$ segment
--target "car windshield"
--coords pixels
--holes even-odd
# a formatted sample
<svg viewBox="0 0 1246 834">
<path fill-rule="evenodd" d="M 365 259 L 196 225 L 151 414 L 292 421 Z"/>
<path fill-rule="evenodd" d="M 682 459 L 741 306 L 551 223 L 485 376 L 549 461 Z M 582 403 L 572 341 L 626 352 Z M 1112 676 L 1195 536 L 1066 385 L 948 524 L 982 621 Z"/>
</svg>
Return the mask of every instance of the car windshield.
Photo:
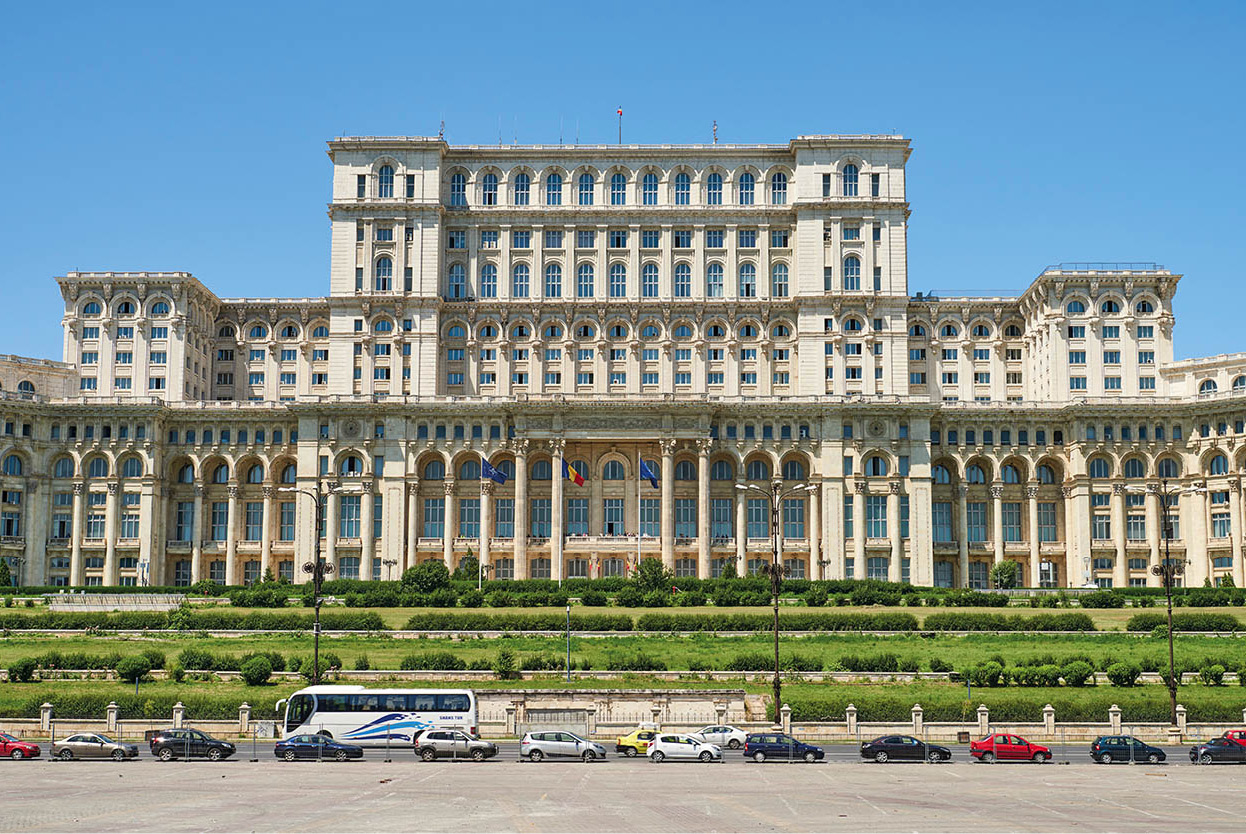
<svg viewBox="0 0 1246 834">
<path fill-rule="evenodd" d="M 10 735 L 6 733 L 0 732 L 0 739 L 12 742 L 17 741 L 17 739 Z"/>
</svg>

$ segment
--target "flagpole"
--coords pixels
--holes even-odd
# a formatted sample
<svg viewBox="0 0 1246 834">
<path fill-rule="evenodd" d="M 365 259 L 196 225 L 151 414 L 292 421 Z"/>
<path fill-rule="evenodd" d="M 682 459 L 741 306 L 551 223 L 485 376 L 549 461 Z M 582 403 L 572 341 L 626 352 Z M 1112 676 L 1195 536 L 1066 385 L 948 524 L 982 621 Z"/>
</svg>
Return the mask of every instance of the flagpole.
<svg viewBox="0 0 1246 834">
<path fill-rule="evenodd" d="M 636 568 L 638 569 L 641 558 L 641 537 L 642 523 L 641 498 L 642 492 L 641 487 L 640 466 L 643 461 L 642 452 L 638 450 L 637 489 L 637 555 Z"/>
</svg>

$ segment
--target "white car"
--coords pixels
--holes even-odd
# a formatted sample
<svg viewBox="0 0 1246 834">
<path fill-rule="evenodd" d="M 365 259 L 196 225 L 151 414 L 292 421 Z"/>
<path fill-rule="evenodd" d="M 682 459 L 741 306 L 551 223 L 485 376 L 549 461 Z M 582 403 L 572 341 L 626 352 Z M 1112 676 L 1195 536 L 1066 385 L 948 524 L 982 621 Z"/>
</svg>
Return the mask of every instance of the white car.
<svg viewBox="0 0 1246 834">
<path fill-rule="evenodd" d="M 714 725 L 705 727 L 698 731 L 689 734 L 693 739 L 731 749 L 738 749 L 742 747 L 747 737 L 747 732 L 728 725 Z"/>
<path fill-rule="evenodd" d="M 697 760 L 708 763 L 722 760 L 722 751 L 719 746 L 702 741 L 685 734 L 660 734 L 650 744 L 647 754 L 653 762 L 658 763 L 668 760 Z"/>
</svg>

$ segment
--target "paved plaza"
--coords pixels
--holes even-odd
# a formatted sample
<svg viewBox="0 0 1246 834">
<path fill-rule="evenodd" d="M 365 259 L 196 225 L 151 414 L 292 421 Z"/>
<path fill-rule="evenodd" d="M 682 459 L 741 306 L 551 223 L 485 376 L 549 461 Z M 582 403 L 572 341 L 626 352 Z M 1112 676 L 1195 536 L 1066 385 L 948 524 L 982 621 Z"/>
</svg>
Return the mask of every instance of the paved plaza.
<svg viewBox="0 0 1246 834">
<path fill-rule="evenodd" d="M 888 765 L 857 763 L 804 764 L 652 764 L 612 759 L 596 763 L 432 763 L 367 761 L 354 763 L 202 762 L 59 763 L 53 762 L 0 763 L 4 814 L 0 816 L 2 831 L 467 831 L 565 832 L 588 831 L 798 831 L 845 830 L 896 831 L 1240 831 L 1246 799 L 1246 772 L 1232 767 L 1195 767 L 1178 761 L 1164 766 Z"/>
</svg>

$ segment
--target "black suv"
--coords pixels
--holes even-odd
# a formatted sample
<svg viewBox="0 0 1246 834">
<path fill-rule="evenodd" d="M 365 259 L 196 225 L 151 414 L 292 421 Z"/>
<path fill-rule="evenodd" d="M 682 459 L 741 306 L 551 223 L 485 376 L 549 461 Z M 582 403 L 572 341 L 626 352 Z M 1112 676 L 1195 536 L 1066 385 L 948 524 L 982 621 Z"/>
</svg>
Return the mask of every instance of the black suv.
<svg viewBox="0 0 1246 834">
<path fill-rule="evenodd" d="M 234 744 L 213 738 L 198 730 L 186 728 L 184 729 L 171 729 L 159 731 L 152 736 L 149 742 L 151 753 L 162 761 L 168 761 L 178 758 L 206 758 L 212 761 L 220 761 L 235 754 L 236 748 Z"/>
</svg>

